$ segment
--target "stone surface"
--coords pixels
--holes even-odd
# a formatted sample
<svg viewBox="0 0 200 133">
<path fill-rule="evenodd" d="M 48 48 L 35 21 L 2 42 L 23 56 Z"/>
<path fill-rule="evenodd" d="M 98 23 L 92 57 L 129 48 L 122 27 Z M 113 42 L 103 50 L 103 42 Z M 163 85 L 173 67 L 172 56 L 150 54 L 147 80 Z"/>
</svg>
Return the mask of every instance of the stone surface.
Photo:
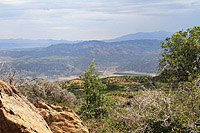
<svg viewBox="0 0 200 133">
<path fill-rule="evenodd" d="M 33 132 L 42 133 L 50 133 L 52 132 L 42 116 L 33 104 L 32 104 L 23 96 L 13 87 L 4 82 L 0 80 L 0 133 L 35 133 Z"/>
<path fill-rule="evenodd" d="M 88 129 L 86 126 L 78 116 L 70 109 L 66 107 L 62 107 L 53 105 L 48 105 L 42 102 L 37 102 L 39 103 L 35 103 L 35 105 L 39 110 L 40 112 L 43 116 L 46 121 L 53 132 L 63 133 L 67 132 L 74 133 L 89 133 Z"/>
</svg>

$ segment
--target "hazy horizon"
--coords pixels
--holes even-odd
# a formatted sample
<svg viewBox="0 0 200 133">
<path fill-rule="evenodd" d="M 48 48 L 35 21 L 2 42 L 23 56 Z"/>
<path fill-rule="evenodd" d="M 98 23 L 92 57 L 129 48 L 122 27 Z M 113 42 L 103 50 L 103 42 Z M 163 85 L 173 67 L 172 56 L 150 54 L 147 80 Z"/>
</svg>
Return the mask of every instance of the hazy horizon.
<svg viewBox="0 0 200 133">
<path fill-rule="evenodd" d="M 165 0 L 161 1 L 157 0 L 112 0 L 108 1 L 104 0 L 78 0 L 74 1 L 70 0 L 66 1 L 59 0 L 55 1 L 39 0 L 0 0 L 0 39 L 31 39 L 35 40 L 40 39 L 69 40 L 69 41 L 82 40 L 99 40 L 110 39 L 129 34 L 133 34 L 139 32 L 148 32 L 163 31 L 174 32 L 192 27 L 200 24 L 200 0 L 173 0 L 175 1 Z"/>
<path fill-rule="evenodd" d="M 73 42 L 78 41 L 78 42 L 81 41 L 94 41 L 92 40 L 96 41 L 94 40 L 99 41 L 103 41 L 110 40 L 125 36 L 133 34 L 144 33 L 151 33 L 160 32 L 164 32 L 173 33 L 169 31 L 159 30 L 159 31 L 145 32 L 141 32 L 131 33 L 119 36 L 114 37 L 112 38 L 98 39 L 87 39 L 83 40 L 85 39 L 81 40 L 74 40 L 60 39 L 45 38 L 32 39 L 30 38 L 0 38 L 0 40 L 4 40 L 2 39 L 9 40 L 13 40 L 11 39 L 16 40 L 34 40 L 32 41 L 37 40 L 58 40 L 59 41 L 60 40 L 73 41 L 71 42 L 75 41 Z M 135 40 L 134 38 L 133 40 Z"/>
</svg>

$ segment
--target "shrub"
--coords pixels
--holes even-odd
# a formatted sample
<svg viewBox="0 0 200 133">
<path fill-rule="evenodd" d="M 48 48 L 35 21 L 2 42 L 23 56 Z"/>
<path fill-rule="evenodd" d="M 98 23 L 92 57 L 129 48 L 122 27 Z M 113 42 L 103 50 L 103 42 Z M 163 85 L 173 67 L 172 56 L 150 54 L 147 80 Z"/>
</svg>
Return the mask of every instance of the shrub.
<svg viewBox="0 0 200 133">
<path fill-rule="evenodd" d="M 193 78 L 197 77 L 199 75 L 197 75 L 200 71 L 200 28 L 199 26 L 195 26 L 195 27 L 187 29 L 187 31 L 181 31 L 174 33 L 171 37 L 167 37 L 165 43 L 163 40 L 162 45 L 163 51 L 161 55 L 162 55 L 163 58 L 159 59 L 159 67 L 161 71 L 162 76 L 166 77 L 167 78 L 176 78 L 180 81 L 187 81 L 190 74 L 192 74 Z"/>
</svg>

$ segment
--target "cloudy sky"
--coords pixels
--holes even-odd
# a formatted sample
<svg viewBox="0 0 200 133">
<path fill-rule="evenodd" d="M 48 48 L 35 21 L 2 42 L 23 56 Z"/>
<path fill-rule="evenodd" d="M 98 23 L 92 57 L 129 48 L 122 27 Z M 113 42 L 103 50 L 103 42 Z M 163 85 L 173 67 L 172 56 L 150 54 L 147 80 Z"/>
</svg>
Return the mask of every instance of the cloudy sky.
<svg viewBox="0 0 200 133">
<path fill-rule="evenodd" d="M 106 39 L 113 38 L 132 33 L 141 32 L 149 32 L 163 30 L 173 32 L 195 26 L 196 25 L 200 25 L 200 0 L 0 0 L 0 38 L 16 38 L 39 39 L 54 39 L 77 40 Z"/>
</svg>

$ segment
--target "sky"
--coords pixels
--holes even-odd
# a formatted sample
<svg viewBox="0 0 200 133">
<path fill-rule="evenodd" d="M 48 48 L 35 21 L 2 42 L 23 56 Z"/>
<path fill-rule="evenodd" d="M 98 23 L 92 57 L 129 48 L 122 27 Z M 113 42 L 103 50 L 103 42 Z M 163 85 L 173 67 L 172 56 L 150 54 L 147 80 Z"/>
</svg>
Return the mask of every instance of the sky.
<svg viewBox="0 0 200 133">
<path fill-rule="evenodd" d="M 59 39 L 70 40 L 98 40 L 109 39 L 137 32 L 151 32 L 163 30 L 165 31 L 174 32 L 196 26 L 200 26 L 200 0 L 0 0 L 0 39 L 18 38 L 31 39 L 54 39 L 61 40 Z"/>
</svg>

